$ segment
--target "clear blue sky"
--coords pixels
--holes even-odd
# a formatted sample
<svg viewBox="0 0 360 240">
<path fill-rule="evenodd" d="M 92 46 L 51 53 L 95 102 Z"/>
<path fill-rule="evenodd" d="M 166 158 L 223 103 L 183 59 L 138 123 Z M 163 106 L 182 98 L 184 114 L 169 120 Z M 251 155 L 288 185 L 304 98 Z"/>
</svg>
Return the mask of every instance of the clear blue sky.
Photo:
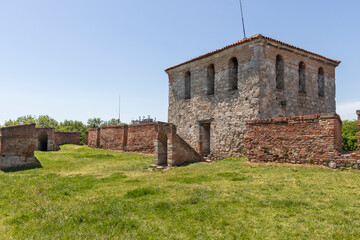
<svg viewBox="0 0 360 240">
<path fill-rule="evenodd" d="M 63 0 L 59 1 L 37 0 L 0 0 L 0 124 L 6 120 L 29 114 L 36 115 L 47 114 L 60 121 L 67 119 L 86 121 L 88 118 L 97 117 L 104 119 L 116 118 L 118 113 L 118 94 L 122 99 L 122 122 L 128 122 L 137 117 L 150 114 L 160 120 L 167 121 L 168 81 L 165 68 L 232 43 L 242 38 L 241 20 L 238 0 L 139 0 L 135 1 L 113 0 Z M 360 21 L 359 17 L 360 1 L 356 0 L 337 1 L 333 0 L 306 0 L 300 1 L 278 0 L 243 0 L 243 5 L 248 36 L 259 33 L 318 53 L 342 61 L 336 72 L 337 96 L 337 110 L 343 119 L 356 118 L 355 110 L 360 108 L 360 79 L 358 71 L 360 67 Z"/>
</svg>

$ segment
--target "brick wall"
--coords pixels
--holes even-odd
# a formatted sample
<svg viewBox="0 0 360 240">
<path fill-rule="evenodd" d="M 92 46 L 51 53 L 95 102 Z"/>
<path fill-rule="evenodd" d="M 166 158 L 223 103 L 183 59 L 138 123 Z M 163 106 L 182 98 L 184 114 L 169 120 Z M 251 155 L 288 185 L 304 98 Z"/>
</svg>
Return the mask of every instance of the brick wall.
<svg viewBox="0 0 360 240">
<path fill-rule="evenodd" d="M 341 130 L 342 124 L 338 114 L 318 114 L 316 115 L 308 115 L 304 116 L 254 120 L 247 123 L 248 130 L 248 134 L 245 140 L 247 154 L 249 161 L 279 162 L 300 163 L 308 163 L 325 165 L 333 168 L 354 166 L 355 168 L 359 168 L 359 152 L 347 153 L 342 153 L 342 143 Z"/>
<path fill-rule="evenodd" d="M 92 148 L 100 148 L 105 149 L 120 150 L 132 152 L 153 153 L 155 152 L 154 142 L 156 141 L 157 135 L 156 128 L 158 124 L 164 124 L 157 122 L 150 123 L 146 123 L 133 125 L 119 125 L 115 126 L 103 127 L 96 129 L 90 129 L 88 133 L 88 146 Z"/>
<path fill-rule="evenodd" d="M 9 170 L 21 168 L 26 168 L 41 167 L 40 162 L 35 158 L 34 153 L 35 146 L 36 142 L 35 136 L 36 136 L 35 124 L 29 124 L 27 125 L 15 126 L 3 128 L 0 129 L 0 170 L 6 171 Z"/>
<path fill-rule="evenodd" d="M 59 150 L 59 147 L 57 143 L 56 145 L 54 134 L 55 133 L 54 128 L 35 128 L 35 135 L 36 141 L 35 150 L 44 150 L 42 149 L 41 148 L 41 140 L 44 136 L 47 138 L 47 142 L 46 151 L 55 151 Z"/>
<path fill-rule="evenodd" d="M 70 144 L 75 144 L 79 145 L 80 143 L 80 132 L 55 132 L 54 134 L 54 138 L 55 142 L 57 145 Z"/>
<path fill-rule="evenodd" d="M 91 148 L 101 148 L 106 149 L 127 151 L 131 152 L 154 153 L 155 163 L 161 165 L 173 166 L 180 165 L 185 163 L 203 161 L 204 159 L 188 144 L 177 134 L 175 125 L 167 123 L 157 122 L 150 123 L 146 123 L 133 125 L 119 125 L 94 129 L 90 129 L 88 133 L 88 146 Z"/>
</svg>

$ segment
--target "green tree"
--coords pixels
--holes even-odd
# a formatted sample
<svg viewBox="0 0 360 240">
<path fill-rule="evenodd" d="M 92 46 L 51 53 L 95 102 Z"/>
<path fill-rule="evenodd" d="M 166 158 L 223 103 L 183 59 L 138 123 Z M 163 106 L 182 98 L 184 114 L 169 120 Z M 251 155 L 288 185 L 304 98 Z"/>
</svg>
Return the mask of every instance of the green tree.
<svg viewBox="0 0 360 240">
<path fill-rule="evenodd" d="M 110 126 L 119 125 L 120 123 L 119 119 L 111 118 L 113 119 L 111 119 L 108 121 L 104 121 L 102 125 L 103 126 Z"/>
<path fill-rule="evenodd" d="M 357 121 L 355 120 L 345 120 L 343 121 L 342 130 L 342 142 L 343 150 L 346 151 L 356 151 L 358 150 L 357 135 Z"/>
<path fill-rule="evenodd" d="M 47 115 L 40 115 L 37 119 L 36 123 L 36 127 L 43 128 L 55 128 L 59 125 L 57 121 L 53 118 L 52 118 Z"/>
<path fill-rule="evenodd" d="M 99 118 L 89 118 L 87 122 L 88 128 L 96 128 L 101 127 L 104 122 L 104 121 Z"/>
<path fill-rule="evenodd" d="M 10 126 L 21 125 L 25 124 L 36 123 L 37 121 L 36 117 L 31 115 L 27 115 L 25 116 L 21 116 L 19 117 L 15 120 L 11 120 L 5 121 L 4 125 L 5 127 Z"/>
</svg>

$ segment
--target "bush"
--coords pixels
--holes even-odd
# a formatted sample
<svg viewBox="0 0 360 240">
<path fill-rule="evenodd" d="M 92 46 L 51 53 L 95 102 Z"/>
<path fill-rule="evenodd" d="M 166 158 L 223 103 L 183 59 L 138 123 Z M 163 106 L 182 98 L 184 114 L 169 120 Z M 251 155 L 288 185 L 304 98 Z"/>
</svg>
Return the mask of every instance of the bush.
<svg viewBox="0 0 360 240">
<path fill-rule="evenodd" d="M 345 120 L 343 121 L 342 130 L 342 142 L 343 150 L 346 151 L 356 151 L 358 150 L 357 133 L 357 121 L 355 120 Z"/>
</svg>

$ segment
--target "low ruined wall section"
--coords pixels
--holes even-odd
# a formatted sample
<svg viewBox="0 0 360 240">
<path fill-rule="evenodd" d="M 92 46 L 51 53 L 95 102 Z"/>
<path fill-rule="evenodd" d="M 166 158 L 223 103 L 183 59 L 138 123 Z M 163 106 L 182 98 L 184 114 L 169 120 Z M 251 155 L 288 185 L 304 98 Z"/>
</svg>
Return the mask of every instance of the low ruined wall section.
<svg viewBox="0 0 360 240">
<path fill-rule="evenodd" d="M 81 135 L 80 132 L 55 132 L 54 135 L 54 139 L 56 144 L 58 145 L 69 144 L 73 144 L 80 145 L 80 139 Z"/>
<path fill-rule="evenodd" d="M 0 170 L 4 171 L 13 169 L 22 168 L 40 167 L 41 165 L 39 161 L 35 158 L 34 153 L 36 141 L 36 137 L 35 124 L 29 124 L 27 125 L 15 126 L 3 128 L 0 129 Z"/>
<path fill-rule="evenodd" d="M 341 132 L 342 122 L 337 114 L 319 114 L 296 117 L 289 117 L 270 119 L 264 119 L 254 120 L 247 123 L 248 131 L 248 135 L 245 141 L 247 153 L 249 161 L 278 162 L 322 164 L 334 168 L 339 167 L 359 167 L 359 156 L 358 152 L 352 153 L 342 153 L 342 141 Z"/>
</svg>

